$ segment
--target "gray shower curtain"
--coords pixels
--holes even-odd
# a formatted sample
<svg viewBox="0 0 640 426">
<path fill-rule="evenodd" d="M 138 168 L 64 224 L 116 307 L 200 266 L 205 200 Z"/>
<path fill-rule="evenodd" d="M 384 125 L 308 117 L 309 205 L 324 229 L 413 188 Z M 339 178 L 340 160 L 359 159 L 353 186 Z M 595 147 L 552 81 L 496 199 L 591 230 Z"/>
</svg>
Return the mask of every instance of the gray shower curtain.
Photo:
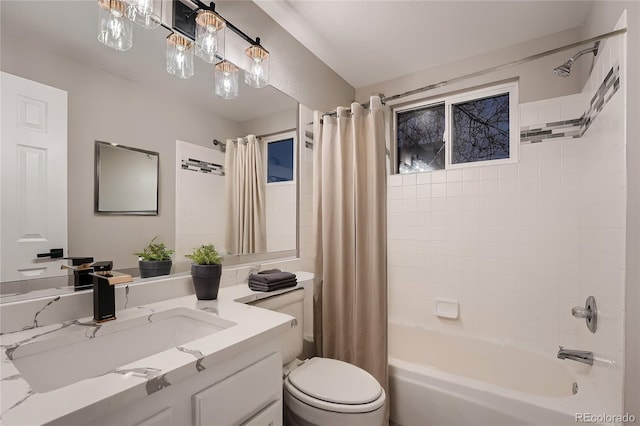
<svg viewBox="0 0 640 426">
<path fill-rule="evenodd" d="M 355 103 L 351 105 L 351 113 L 345 108 L 337 108 L 337 117 L 324 116 L 320 126 L 320 113 L 316 112 L 314 118 L 314 233 L 316 244 L 316 260 L 314 290 L 314 335 L 319 355 L 352 363 L 371 373 L 384 388 L 388 388 L 387 321 L 386 220 L 386 172 L 384 116 L 380 97 L 371 97 L 370 111 Z"/>
</svg>

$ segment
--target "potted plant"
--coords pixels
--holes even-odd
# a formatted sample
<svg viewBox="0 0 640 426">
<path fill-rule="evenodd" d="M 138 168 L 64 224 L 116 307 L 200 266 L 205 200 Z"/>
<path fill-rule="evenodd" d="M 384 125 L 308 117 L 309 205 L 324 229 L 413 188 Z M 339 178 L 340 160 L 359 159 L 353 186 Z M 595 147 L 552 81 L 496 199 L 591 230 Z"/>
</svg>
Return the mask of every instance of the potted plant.
<svg viewBox="0 0 640 426">
<path fill-rule="evenodd" d="M 185 256 L 194 262 L 191 266 L 191 273 L 195 291 L 198 300 L 213 300 L 217 299 L 222 268 L 221 266 L 222 258 L 212 244 L 206 244 L 196 249 L 190 254 Z"/>
<path fill-rule="evenodd" d="M 140 277 L 145 278 L 170 274 L 172 265 L 171 256 L 175 250 L 167 249 L 164 243 L 157 243 L 156 240 L 159 237 L 155 236 L 151 241 L 143 250 L 142 252 L 135 253 L 139 258 L 139 263 Z"/>
</svg>

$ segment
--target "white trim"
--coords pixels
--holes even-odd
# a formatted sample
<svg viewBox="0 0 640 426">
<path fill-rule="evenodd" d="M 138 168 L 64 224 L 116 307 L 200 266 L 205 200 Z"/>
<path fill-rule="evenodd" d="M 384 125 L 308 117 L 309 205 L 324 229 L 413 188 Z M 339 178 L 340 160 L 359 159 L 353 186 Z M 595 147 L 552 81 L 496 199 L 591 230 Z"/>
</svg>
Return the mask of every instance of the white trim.
<svg viewBox="0 0 640 426">
<path fill-rule="evenodd" d="M 393 174 L 399 174 L 397 159 L 397 113 L 440 104 L 445 104 L 445 130 L 444 134 L 445 146 L 445 166 L 444 170 L 459 169 L 467 167 L 473 167 L 517 163 L 519 159 L 520 131 L 519 120 L 518 87 L 518 81 L 513 81 L 479 89 L 467 91 L 459 94 L 428 99 L 392 108 L 393 120 L 392 130 L 393 134 L 393 170 Z M 502 94 L 509 94 L 509 158 L 501 159 L 470 162 L 455 164 L 451 163 L 451 154 L 452 146 L 450 142 L 451 136 L 451 109 L 454 104 L 495 96 Z"/>
</svg>

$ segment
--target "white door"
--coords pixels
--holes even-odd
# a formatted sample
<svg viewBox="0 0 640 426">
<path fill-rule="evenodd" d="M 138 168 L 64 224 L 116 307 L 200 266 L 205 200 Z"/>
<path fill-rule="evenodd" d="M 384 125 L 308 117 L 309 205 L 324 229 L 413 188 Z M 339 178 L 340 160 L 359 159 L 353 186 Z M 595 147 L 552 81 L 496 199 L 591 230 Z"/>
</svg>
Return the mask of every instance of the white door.
<svg viewBox="0 0 640 426">
<path fill-rule="evenodd" d="M 0 76 L 1 99 L 0 176 L 0 278 L 1 282 L 64 275 L 68 272 L 59 269 L 64 260 L 45 256 L 53 249 L 63 249 L 64 256 L 68 255 L 67 248 L 67 92 L 3 72 Z"/>
</svg>

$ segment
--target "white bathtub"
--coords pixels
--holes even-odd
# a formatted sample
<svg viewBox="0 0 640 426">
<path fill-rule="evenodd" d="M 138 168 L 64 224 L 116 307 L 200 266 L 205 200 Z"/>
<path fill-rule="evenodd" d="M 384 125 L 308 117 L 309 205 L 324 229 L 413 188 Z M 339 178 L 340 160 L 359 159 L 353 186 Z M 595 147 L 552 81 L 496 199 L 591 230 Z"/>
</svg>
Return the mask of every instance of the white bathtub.
<svg viewBox="0 0 640 426">
<path fill-rule="evenodd" d="M 577 395 L 573 395 L 572 388 L 576 378 L 566 361 L 556 360 L 552 354 L 546 357 L 514 347 L 481 340 L 447 334 L 414 326 L 389 323 L 390 386 L 391 422 L 403 426 L 458 426 L 575 425 L 575 413 L 587 411 L 590 389 L 579 389 Z"/>
</svg>

